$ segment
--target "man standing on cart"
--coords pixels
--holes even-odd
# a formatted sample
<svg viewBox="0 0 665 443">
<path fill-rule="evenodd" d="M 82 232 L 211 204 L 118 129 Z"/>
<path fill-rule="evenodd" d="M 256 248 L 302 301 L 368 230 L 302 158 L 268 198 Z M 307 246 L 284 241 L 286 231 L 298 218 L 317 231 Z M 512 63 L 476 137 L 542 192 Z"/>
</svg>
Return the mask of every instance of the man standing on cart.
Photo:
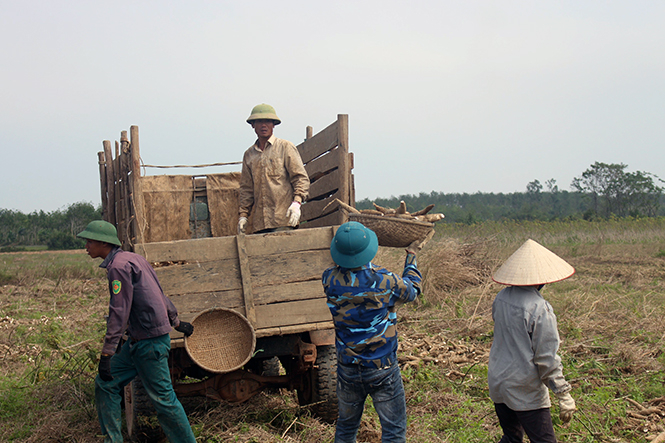
<svg viewBox="0 0 665 443">
<path fill-rule="evenodd" d="M 239 211 L 238 234 L 244 234 L 248 228 L 248 222 L 251 213 L 252 224 L 249 228 L 251 233 L 262 233 L 296 228 L 300 222 L 301 206 L 308 196 L 310 181 L 297 148 L 289 141 L 277 138 L 273 134 L 274 127 L 282 122 L 271 105 L 261 104 L 254 107 L 247 121 L 253 128 L 258 138 L 254 144 L 244 153 L 239 191 Z"/>
</svg>

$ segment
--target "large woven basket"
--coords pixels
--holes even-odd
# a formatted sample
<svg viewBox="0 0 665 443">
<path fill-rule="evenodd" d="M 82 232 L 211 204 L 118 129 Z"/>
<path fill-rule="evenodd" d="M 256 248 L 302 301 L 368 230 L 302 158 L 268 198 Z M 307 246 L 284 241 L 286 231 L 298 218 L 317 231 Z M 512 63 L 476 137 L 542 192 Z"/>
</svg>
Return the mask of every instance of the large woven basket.
<svg viewBox="0 0 665 443">
<path fill-rule="evenodd" d="M 216 373 L 227 373 L 240 368 L 251 359 L 255 349 L 256 339 L 254 329 L 246 318 L 233 310 L 222 308 L 212 308 L 198 314 L 192 321 L 194 332 L 191 336 L 185 338 L 185 348 L 191 359 L 202 368 L 208 371 Z"/>
<path fill-rule="evenodd" d="M 435 228 L 433 223 L 405 219 L 396 217 L 375 215 L 358 213 L 348 213 L 349 221 L 361 222 L 364 226 L 374 231 L 378 238 L 379 245 L 389 247 L 406 247 L 417 240 L 424 240 L 427 235 Z"/>
</svg>

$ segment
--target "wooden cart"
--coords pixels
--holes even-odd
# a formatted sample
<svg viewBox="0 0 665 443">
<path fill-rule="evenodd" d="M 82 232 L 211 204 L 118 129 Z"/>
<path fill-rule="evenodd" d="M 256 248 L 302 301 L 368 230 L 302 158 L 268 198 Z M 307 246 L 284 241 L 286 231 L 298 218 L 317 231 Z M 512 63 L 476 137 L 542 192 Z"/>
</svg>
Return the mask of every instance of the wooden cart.
<svg viewBox="0 0 665 443">
<path fill-rule="evenodd" d="M 328 249 L 337 226 L 346 221 L 346 214 L 335 205 L 323 214 L 323 209 L 336 198 L 354 207 L 353 156 L 348 150 L 348 116 L 339 114 L 337 120 L 315 136 L 307 126 L 305 141 L 297 146 L 311 180 L 310 197 L 302 206 L 301 227 L 295 230 L 263 234 L 236 235 L 238 212 L 237 194 L 240 172 L 200 175 L 142 175 L 137 126 L 130 127 L 130 138 L 124 130 L 112 153 L 110 141 L 103 141 L 104 151 L 98 154 L 104 219 L 116 225 L 124 249 L 141 254 L 153 264 L 165 293 L 178 309 L 181 319 L 188 321 L 209 308 L 229 308 L 245 317 L 255 330 L 257 350 L 253 357 L 242 369 L 224 374 L 210 373 L 196 364 L 185 351 L 181 334 L 173 331 L 170 362 L 175 389 L 179 396 L 201 395 L 231 401 L 244 401 L 264 388 L 278 386 L 296 390 L 300 404 L 314 404 L 313 410 L 327 420 L 336 419 L 336 362 L 333 325 L 321 283 L 321 272 L 333 264 Z M 153 430 L 140 425 L 139 415 L 151 414 L 150 406 L 142 392 L 140 380 L 135 380 L 126 390 L 127 425 L 132 438 L 150 434 Z M 278 375 L 279 361 L 286 375 Z M 187 384 L 178 383 L 187 376 Z"/>
</svg>

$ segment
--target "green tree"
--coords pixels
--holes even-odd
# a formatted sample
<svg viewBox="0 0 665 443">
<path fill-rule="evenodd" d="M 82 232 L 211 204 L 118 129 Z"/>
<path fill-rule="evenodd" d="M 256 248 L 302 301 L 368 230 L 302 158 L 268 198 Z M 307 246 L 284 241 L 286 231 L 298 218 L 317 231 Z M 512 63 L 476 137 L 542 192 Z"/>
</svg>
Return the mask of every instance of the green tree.
<svg viewBox="0 0 665 443">
<path fill-rule="evenodd" d="M 656 175 L 639 171 L 632 173 L 626 172 L 627 164 L 608 164 L 600 162 L 596 162 L 579 177 L 573 179 L 571 187 L 575 190 L 589 196 L 592 202 L 592 209 L 595 214 L 607 217 L 611 215 L 624 216 L 633 215 L 653 216 L 657 214 L 662 194 L 664 189 L 656 185 L 654 179 L 660 180 Z"/>
</svg>

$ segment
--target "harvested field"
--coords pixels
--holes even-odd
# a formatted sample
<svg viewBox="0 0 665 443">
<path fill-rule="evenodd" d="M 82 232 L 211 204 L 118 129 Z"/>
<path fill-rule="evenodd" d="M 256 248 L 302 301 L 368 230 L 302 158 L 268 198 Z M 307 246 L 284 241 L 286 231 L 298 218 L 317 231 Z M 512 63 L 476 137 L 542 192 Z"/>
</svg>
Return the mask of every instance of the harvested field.
<svg viewBox="0 0 665 443">
<path fill-rule="evenodd" d="M 665 220 L 653 219 L 585 223 L 513 223 L 466 226 L 437 225 L 437 235 L 419 256 L 419 265 L 425 277 L 423 297 L 399 310 L 400 349 L 398 354 L 407 393 L 409 442 L 475 442 L 498 441 L 501 433 L 488 395 L 486 379 L 488 355 L 492 340 L 491 302 L 501 287 L 490 280 L 491 272 L 527 238 L 533 238 L 571 263 L 578 271 L 570 279 L 544 287 L 543 295 L 553 306 L 559 320 L 565 376 L 571 381 L 579 410 L 569 425 L 560 424 L 556 402 L 552 409 L 557 437 L 563 442 L 649 442 L 665 432 L 665 259 Z M 104 329 L 107 290 L 104 275 L 82 251 L 71 253 L 0 253 L 0 365 L 0 441 L 27 442 L 99 442 L 92 386 Z M 199 442 L 332 442 L 335 429 L 298 406 L 294 393 L 283 390 L 272 394 L 262 393 L 240 405 L 203 401 L 184 402 Z M 380 425 L 369 401 L 358 438 L 358 442 L 380 443 Z M 382 248 L 374 261 L 394 271 L 401 271 L 403 250 Z"/>
</svg>

